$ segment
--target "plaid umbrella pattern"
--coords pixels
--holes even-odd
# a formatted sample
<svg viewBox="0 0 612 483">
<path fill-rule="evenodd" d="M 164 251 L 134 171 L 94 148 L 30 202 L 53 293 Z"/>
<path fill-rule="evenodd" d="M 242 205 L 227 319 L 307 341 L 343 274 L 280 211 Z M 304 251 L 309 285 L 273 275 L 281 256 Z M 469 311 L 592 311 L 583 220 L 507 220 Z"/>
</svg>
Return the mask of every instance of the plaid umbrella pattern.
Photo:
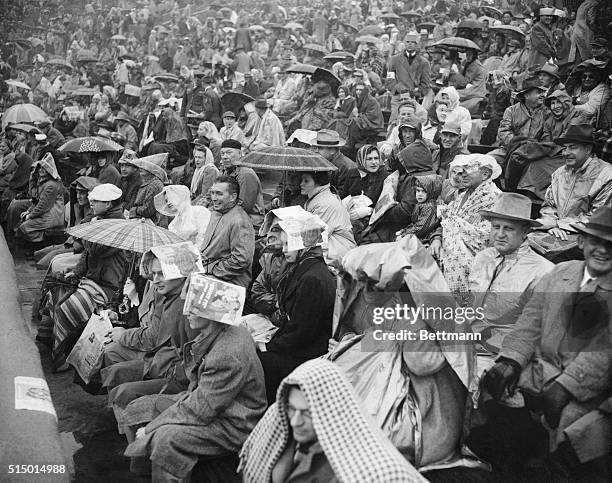
<svg viewBox="0 0 612 483">
<path fill-rule="evenodd" d="M 317 171 L 334 171 L 338 169 L 337 167 L 318 154 L 314 152 L 299 148 L 285 147 L 268 147 L 250 153 L 239 161 L 237 164 L 256 169 L 264 169 L 280 171 L 312 172 Z"/>
<path fill-rule="evenodd" d="M 123 147 L 117 143 L 111 140 L 98 137 L 82 137 L 73 139 L 67 142 L 59 148 L 59 152 L 76 152 L 80 153 L 93 152 L 101 152 L 110 151 L 115 152 L 123 150 Z"/>
<path fill-rule="evenodd" d="M 164 228 L 154 225 L 150 220 L 140 219 L 125 220 L 121 219 L 110 219 L 108 220 L 98 220 L 78 225 L 67 229 L 66 233 L 72 236 L 89 242 L 135 252 L 144 253 L 153 247 L 173 244 L 185 241 L 177 235 Z"/>
</svg>

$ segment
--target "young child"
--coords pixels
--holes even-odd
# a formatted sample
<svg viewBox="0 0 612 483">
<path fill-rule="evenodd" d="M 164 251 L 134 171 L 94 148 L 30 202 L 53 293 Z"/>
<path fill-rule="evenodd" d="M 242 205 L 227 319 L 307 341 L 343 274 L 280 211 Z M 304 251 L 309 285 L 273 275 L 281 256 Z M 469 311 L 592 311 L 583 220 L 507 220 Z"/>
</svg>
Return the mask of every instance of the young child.
<svg viewBox="0 0 612 483">
<path fill-rule="evenodd" d="M 409 234 L 415 234 L 423 244 L 428 245 L 431 237 L 440 224 L 440 220 L 437 214 L 437 201 L 442 189 L 442 177 L 436 174 L 430 174 L 415 177 L 415 193 L 417 204 L 413 211 L 411 224 L 397 233 L 397 240 Z"/>
<path fill-rule="evenodd" d="M 220 131 L 220 135 L 222 140 L 233 139 L 239 142 L 244 145 L 246 144 L 244 134 L 241 128 L 237 125 L 236 120 L 235 114 L 231 111 L 226 111 L 223 115 L 223 121 L 224 127 L 222 127 Z"/>
</svg>

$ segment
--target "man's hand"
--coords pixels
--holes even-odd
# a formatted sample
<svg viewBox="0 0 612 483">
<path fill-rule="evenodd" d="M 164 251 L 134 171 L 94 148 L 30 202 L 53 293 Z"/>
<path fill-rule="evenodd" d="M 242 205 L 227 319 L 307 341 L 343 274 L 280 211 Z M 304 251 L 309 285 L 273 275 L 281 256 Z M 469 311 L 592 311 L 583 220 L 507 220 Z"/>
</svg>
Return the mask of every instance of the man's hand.
<svg viewBox="0 0 612 483">
<path fill-rule="evenodd" d="M 486 372 L 482 380 L 482 385 L 495 400 L 499 401 L 506 391 L 510 394 L 514 393 L 521 373 L 521 368 L 517 361 L 505 358 L 500 358 L 494 366 Z"/>
<path fill-rule="evenodd" d="M 280 198 L 278 197 L 276 197 L 271 200 L 271 208 L 273 209 L 280 208 Z"/>
<path fill-rule="evenodd" d="M 332 352 L 338 345 L 340 343 L 336 340 L 332 338 L 331 337 L 328 341 L 328 352 Z"/>
<path fill-rule="evenodd" d="M 104 343 L 105 345 L 117 340 L 121 337 L 121 335 L 126 329 L 122 327 L 116 327 L 106 334 L 106 339 Z"/>
<path fill-rule="evenodd" d="M 571 398 L 571 394 L 560 384 L 554 381 L 542 394 L 542 410 L 547 423 L 552 428 L 557 428 L 559 424 L 562 411 L 569 402 Z"/>
<path fill-rule="evenodd" d="M 568 232 L 560 228 L 556 227 L 555 228 L 551 228 L 548 232 L 550 234 L 563 241 L 567 241 L 568 239 Z"/>
<path fill-rule="evenodd" d="M 437 259 L 441 258 L 440 257 L 440 253 L 442 244 L 440 239 L 439 238 L 435 238 L 431 243 L 429 247 L 428 246 L 428 250 L 431 256 Z"/>
</svg>

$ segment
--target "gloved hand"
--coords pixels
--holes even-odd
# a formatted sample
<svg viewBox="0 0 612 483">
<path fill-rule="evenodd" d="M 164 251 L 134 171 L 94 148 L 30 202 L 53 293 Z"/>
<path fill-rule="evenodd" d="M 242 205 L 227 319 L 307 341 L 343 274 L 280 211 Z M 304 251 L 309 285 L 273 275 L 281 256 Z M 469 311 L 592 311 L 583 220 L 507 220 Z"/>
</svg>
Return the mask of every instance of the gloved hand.
<svg viewBox="0 0 612 483">
<path fill-rule="evenodd" d="M 541 395 L 542 410 L 547 423 L 552 428 L 556 428 L 558 427 L 562 411 L 569 402 L 571 398 L 571 394 L 560 384 L 554 381 Z"/>
<path fill-rule="evenodd" d="M 500 400 L 506 390 L 511 394 L 515 391 L 521 372 L 521 368 L 518 362 L 507 358 L 500 358 L 493 367 L 486 372 L 482 380 L 482 385 L 495 400 Z"/>
</svg>

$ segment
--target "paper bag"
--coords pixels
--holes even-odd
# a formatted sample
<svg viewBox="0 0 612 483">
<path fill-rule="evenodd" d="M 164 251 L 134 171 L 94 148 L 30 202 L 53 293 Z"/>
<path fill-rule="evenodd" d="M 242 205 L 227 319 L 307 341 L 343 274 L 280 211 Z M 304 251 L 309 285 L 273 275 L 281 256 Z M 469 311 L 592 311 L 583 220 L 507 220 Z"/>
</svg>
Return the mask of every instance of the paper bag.
<svg viewBox="0 0 612 483">
<path fill-rule="evenodd" d="M 108 317 L 92 314 L 84 330 L 76 344 L 70 353 L 67 359 L 68 364 L 72 365 L 83 380 L 87 385 L 93 376 L 101 369 L 104 351 L 104 342 L 106 334 L 113 329 L 111 322 Z"/>
</svg>

